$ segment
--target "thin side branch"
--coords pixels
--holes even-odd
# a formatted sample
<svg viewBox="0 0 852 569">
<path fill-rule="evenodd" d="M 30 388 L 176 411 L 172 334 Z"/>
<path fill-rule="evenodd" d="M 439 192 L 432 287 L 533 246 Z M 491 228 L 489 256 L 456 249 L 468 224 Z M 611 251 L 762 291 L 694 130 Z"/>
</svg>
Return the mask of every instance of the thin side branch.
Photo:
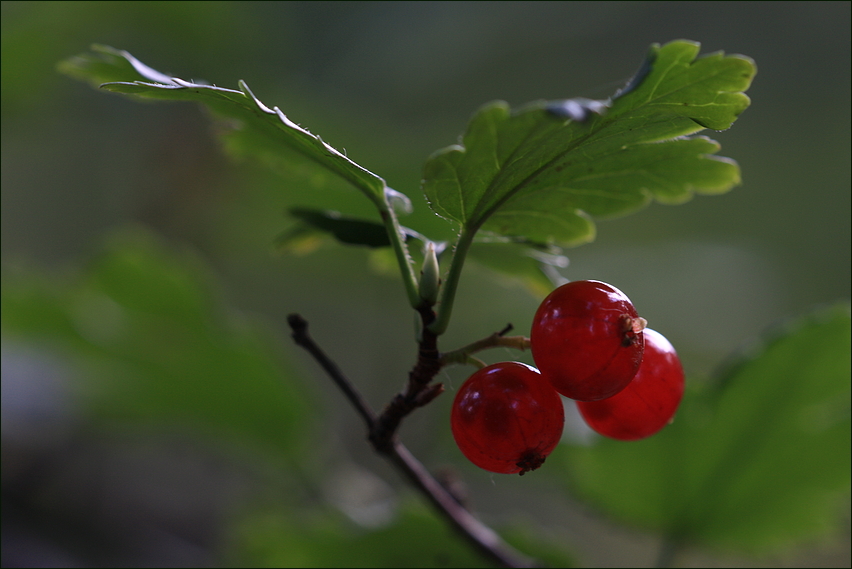
<svg viewBox="0 0 852 569">
<path fill-rule="evenodd" d="M 307 331 L 308 323 L 300 315 L 292 314 L 288 318 L 288 323 L 293 331 L 294 341 L 309 352 L 344 393 L 366 422 L 374 448 L 398 468 L 468 542 L 483 555 L 496 564 L 506 567 L 536 567 L 535 561 L 521 554 L 502 541 L 498 534 L 479 521 L 444 488 L 395 436 L 395 428 L 391 433 L 389 441 L 380 442 L 375 439 L 375 432 L 381 422 L 353 385 L 337 366 L 312 339 Z M 425 386 L 419 392 L 419 397 L 430 399 L 440 393 L 440 385 Z M 418 381 L 416 365 L 410 381 Z"/>
<path fill-rule="evenodd" d="M 377 417 L 369 405 L 339 368 L 312 339 L 308 333 L 308 323 L 299 314 L 290 314 L 287 319 L 292 330 L 295 343 L 308 351 L 343 392 L 365 421 L 369 430 L 375 428 Z"/>
<path fill-rule="evenodd" d="M 503 347 L 515 349 L 522 351 L 530 348 L 530 342 L 529 338 L 522 336 L 506 336 L 506 334 L 513 329 L 512 325 L 508 324 L 503 330 L 493 333 L 487 337 L 452 351 L 448 352 L 442 353 L 440 357 L 441 366 L 453 364 L 464 364 L 471 363 L 478 366 L 477 359 L 471 356 L 473 354 L 488 349 L 499 347 Z"/>
</svg>

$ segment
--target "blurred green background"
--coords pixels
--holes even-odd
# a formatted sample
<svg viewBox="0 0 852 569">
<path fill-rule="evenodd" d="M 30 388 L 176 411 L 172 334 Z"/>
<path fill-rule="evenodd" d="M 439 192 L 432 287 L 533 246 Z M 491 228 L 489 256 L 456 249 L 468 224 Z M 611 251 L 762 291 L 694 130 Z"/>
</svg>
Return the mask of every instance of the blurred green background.
<svg viewBox="0 0 852 569">
<path fill-rule="evenodd" d="M 431 152 L 455 142 L 473 111 L 488 100 L 504 99 L 514 106 L 540 98 L 607 97 L 631 77 L 650 43 L 685 38 L 701 42 L 703 53 L 719 50 L 748 55 L 758 63 L 750 107 L 728 133 L 709 133 L 743 169 L 743 185 L 720 197 L 698 197 L 681 207 L 653 205 L 634 216 L 599 222 L 597 242 L 568 252 L 567 279 L 602 279 L 627 292 L 642 315 L 677 346 L 689 377 L 705 377 L 730 353 L 782 318 L 850 296 L 850 8 L 849 2 L 426 2 L 2 2 L 2 252 L 4 273 L 16 279 L 21 307 L 54 298 L 43 319 L 61 332 L 63 314 L 84 315 L 67 326 L 85 327 L 85 365 L 51 342 L 3 341 L 4 565 L 85 564 L 251 564 L 247 537 L 233 537 L 233 518 L 264 547 L 287 534 L 286 548 L 297 550 L 304 517 L 265 523 L 256 511 L 305 508 L 311 521 L 329 504 L 368 528 L 398 508 L 415 529 L 423 513 L 393 492 L 400 478 L 368 450 L 358 418 L 311 361 L 288 343 L 285 315 L 298 311 L 310 321 L 315 336 L 378 409 L 400 388 L 414 359 L 412 316 L 399 281 L 383 269 L 384 255 L 330 244 L 309 255 L 274 256 L 271 241 L 291 223 L 283 213 L 291 205 L 323 206 L 366 218 L 374 215 L 364 197 L 301 166 L 285 173 L 225 156 L 204 113 L 192 105 L 131 103 L 55 73 L 56 63 L 99 42 L 126 50 L 160 71 L 233 88 L 243 78 L 263 102 L 274 106 L 414 199 L 415 213 L 402 222 L 434 238 L 450 237 L 449 227 L 430 213 L 418 190 L 422 163 Z M 449 394 L 407 421 L 401 436 L 430 469 L 449 464 L 462 471 L 477 509 L 490 524 L 517 524 L 567 547 L 584 565 L 652 565 L 659 545 L 655 537 L 613 526 L 564 495 L 553 477 L 508 479 L 467 468 L 449 438 Z M 539 299 L 518 283 L 472 265 L 462 279 L 456 313 L 441 347 L 456 347 L 512 324 L 525 335 Z M 74 370 L 97 368 L 100 379 L 128 370 L 128 363 L 167 380 L 160 399 L 145 403 L 130 391 L 98 409 L 79 402 Z M 138 276 L 140 314 L 162 318 L 128 336 L 118 368 L 106 366 L 93 338 L 113 335 L 111 308 L 103 304 L 100 291 L 134 302 L 134 288 L 109 280 L 113 270 Z M 849 566 L 848 504 L 842 537 L 760 563 L 780 566 Z M 207 367 L 163 357 L 156 368 L 149 355 L 210 334 L 221 348 L 202 355 Z M 186 406 L 196 417 L 222 416 L 223 432 L 243 434 L 222 447 L 223 436 L 174 420 Z M 200 307 L 194 312 L 181 303 L 151 308 L 159 277 Z M 735 565 L 750 561 L 695 550 L 680 561 L 688 565 Z M 263 401 L 253 405 L 251 381 L 273 382 L 283 370 L 282 391 L 257 389 Z M 452 393 L 471 370 L 450 368 L 442 376 Z M 250 339 L 270 328 L 280 333 L 260 351 Z M 182 327 L 173 339 L 157 334 L 157 322 Z M 111 534 L 104 527 L 125 538 L 105 550 L 96 544 Z M 184 281 L 184 271 L 203 276 L 209 290 Z M 170 392 L 185 372 L 205 374 Z M 208 322 L 207 310 L 222 303 L 230 308 Z M 223 399 L 197 393 L 215 389 L 235 390 Z M 91 389 L 115 389 L 101 380 L 83 382 Z M 137 248 L 135 258 L 119 253 L 128 243 Z M 22 388 L 8 377 L 36 378 Z M 496 351 L 489 361 L 519 357 Z"/>
</svg>

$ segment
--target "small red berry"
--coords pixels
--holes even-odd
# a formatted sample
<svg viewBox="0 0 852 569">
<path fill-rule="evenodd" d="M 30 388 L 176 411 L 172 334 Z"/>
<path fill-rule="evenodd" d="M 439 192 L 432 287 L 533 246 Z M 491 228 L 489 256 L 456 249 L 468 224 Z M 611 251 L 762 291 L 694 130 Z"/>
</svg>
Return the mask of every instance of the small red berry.
<svg viewBox="0 0 852 569">
<path fill-rule="evenodd" d="M 533 319 L 530 341 L 533 358 L 540 371 L 562 395 L 576 400 L 593 401 L 613 396 L 629 384 L 640 367 L 644 346 L 644 319 L 639 318 L 634 306 L 626 295 L 611 285 L 597 281 L 574 281 L 561 286 L 549 294 L 540 305 Z"/>
<path fill-rule="evenodd" d="M 561 399 L 553 388 L 534 367 L 518 362 L 502 362 L 477 370 L 461 387 L 455 397 L 451 413 L 451 429 L 459 449 L 471 462 L 488 471 L 507 474 L 524 473 L 538 468 L 559 442 L 564 425 L 564 410 Z"/>
<path fill-rule="evenodd" d="M 636 375 L 628 386 L 616 395 L 604 400 L 587 402 L 577 402 L 578 409 L 589 426 L 599 433 L 612 438 L 626 441 L 642 439 L 656 433 L 671 421 L 683 396 L 684 386 L 684 373 L 679 359 L 673 347 L 666 338 L 654 330 L 646 329 L 643 361 Z"/>
</svg>

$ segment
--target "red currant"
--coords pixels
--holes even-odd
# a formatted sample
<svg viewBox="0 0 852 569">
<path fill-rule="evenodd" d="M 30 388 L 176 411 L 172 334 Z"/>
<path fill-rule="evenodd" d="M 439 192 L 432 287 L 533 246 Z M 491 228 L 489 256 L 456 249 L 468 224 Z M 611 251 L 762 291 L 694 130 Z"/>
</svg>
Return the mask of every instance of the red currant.
<svg viewBox="0 0 852 569">
<path fill-rule="evenodd" d="M 518 362 L 501 362 L 478 370 L 461 387 L 455 397 L 451 413 L 451 426 L 454 438 L 460 450 L 471 462 L 488 471 L 507 474 L 524 473 L 538 468 L 559 442 L 564 425 L 564 410 L 560 396 L 534 367 Z"/>
<path fill-rule="evenodd" d="M 682 398 L 684 389 L 684 373 L 679 359 L 673 347 L 666 338 L 654 330 L 646 329 L 643 361 L 636 375 L 626 388 L 612 397 L 599 401 L 577 402 L 578 408 L 588 425 L 599 433 L 612 438 L 626 441 L 644 438 L 656 433 L 671 421 Z"/>
<path fill-rule="evenodd" d="M 591 401 L 611 397 L 628 385 L 636 373 L 642 360 L 644 341 L 642 330 L 645 324 L 626 295 L 611 285 L 597 281 L 574 281 L 557 288 L 544 299 L 534 316 L 530 338 L 533 358 L 540 371 L 562 395 L 576 400 Z"/>
</svg>

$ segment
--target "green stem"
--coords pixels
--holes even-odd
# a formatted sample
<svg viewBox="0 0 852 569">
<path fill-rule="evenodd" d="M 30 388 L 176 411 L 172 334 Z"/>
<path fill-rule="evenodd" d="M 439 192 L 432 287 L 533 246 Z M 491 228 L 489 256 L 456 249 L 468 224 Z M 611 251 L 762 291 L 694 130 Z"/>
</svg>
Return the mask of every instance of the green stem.
<svg viewBox="0 0 852 569">
<path fill-rule="evenodd" d="M 385 226 L 398 263 L 409 302 L 413 308 L 417 308 L 421 303 L 418 281 L 413 266 L 413 260 L 410 255 L 396 215 L 386 196 L 382 202 L 377 203 L 381 217 Z"/>
<path fill-rule="evenodd" d="M 437 307 L 437 317 L 429 326 L 429 330 L 437 335 L 443 334 L 448 326 L 459 281 L 466 257 L 476 232 L 477 228 L 463 228 L 458 239 L 446 280 L 442 285 L 441 293 Z"/>
</svg>

